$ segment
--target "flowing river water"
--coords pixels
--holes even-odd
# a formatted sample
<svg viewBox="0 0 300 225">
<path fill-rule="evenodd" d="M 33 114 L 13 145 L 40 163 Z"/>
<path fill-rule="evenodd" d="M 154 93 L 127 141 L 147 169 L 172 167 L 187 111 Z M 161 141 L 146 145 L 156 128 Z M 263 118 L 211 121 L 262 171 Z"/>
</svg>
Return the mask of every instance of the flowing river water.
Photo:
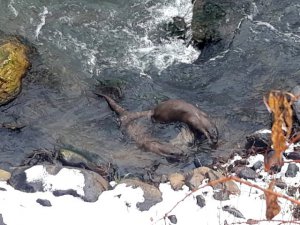
<svg viewBox="0 0 300 225">
<path fill-rule="evenodd" d="M 258 59 L 251 55 L 243 56 L 243 51 L 246 40 L 251 44 L 259 35 L 264 34 L 267 48 L 269 43 L 277 43 L 274 33 L 284 42 L 280 36 L 284 35 L 273 30 L 267 24 L 260 24 L 249 20 L 244 23 L 239 35 L 245 40 L 235 43 L 233 53 L 225 54 L 210 60 L 205 66 L 194 64 L 200 53 L 185 41 L 171 36 L 166 27 L 175 15 L 183 17 L 189 26 L 192 18 L 192 4 L 190 0 L 129 0 L 125 1 L 109 0 L 76 0 L 70 1 L 46 0 L 0 0 L 0 29 L 6 33 L 21 35 L 37 49 L 38 55 L 34 58 L 32 68 L 24 79 L 22 92 L 14 101 L 0 108 L 1 122 L 14 123 L 26 126 L 19 132 L 0 130 L 1 139 L 0 154 L 1 159 L 0 166 L 9 169 L 19 164 L 26 155 L 36 149 L 53 149 L 67 146 L 98 154 L 105 161 L 112 162 L 129 173 L 144 172 L 145 168 L 153 166 L 154 162 L 158 162 L 160 171 L 176 170 L 193 167 L 193 157 L 182 163 L 171 163 L 152 153 L 141 151 L 119 129 L 116 115 L 108 108 L 105 101 L 93 95 L 94 85 L 99 81 L 115 79 L 122 81 L 124 85 L 124 97 L 120 104 L 129 110 L 138 111 L 149 109 L 162 100 L 168 98 L 181 98 L 199 106 L 215 120 L 220 131 L 220 150 L 211 150 L 206 143 L 196 149 L 193 155 L 205 159 L 209 158 L 212 152 L 216 155 L 227 154 L 233 149 L 243 147 L 245 135 L 270 124 L 267 113 L 261 100 L 263 94 L 269 88 L 291 88 L 297 77 L 295 63 L 291 62 L 295 69 L 290 71 L 290 80 L 283 82 L 284 76 L 275 77 L 268 81 L 274 74 L 266 76 L 248 78 L 247 74 L 256 73 L 260 76 L 266 68 L 268 57 L 261 58 L 263 66 L 253 61 Z M 174 137 L 180 128 L 175 124 L 170 126 L 156 125 L 153 129 L 157 136 L 167 139 Z M 286 43 L 290 44 L 287 50 L 294 48 L 298 53 L 297 36 L 287 37 Z M 247 68 L 243 68 L 238 60 L 242 61 L 252 57 Z M 240 72 L 246 76 L 235 76 Z M 231 86 L 233 81 L 238 83 Z"/>
</svg>

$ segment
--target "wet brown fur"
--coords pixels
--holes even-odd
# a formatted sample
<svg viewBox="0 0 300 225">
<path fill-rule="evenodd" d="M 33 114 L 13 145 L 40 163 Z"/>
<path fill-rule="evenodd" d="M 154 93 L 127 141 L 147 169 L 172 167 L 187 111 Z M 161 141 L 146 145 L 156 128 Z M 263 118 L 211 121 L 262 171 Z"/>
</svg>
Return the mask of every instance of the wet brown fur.
<svg viewBox="0 0 300 225">
<path fill-rule="evenodd" d="M 208 115 L 193 105 L 182 100 L 170 99 L 159 104 L 154 108 L 152 118 L 156 121 L 165 123 L 176 122 L 182 122 L 187 124 L 193 130 L 199 131 L 204 134 L 212 145 L 216 145 L 218 141 L 218 132 L 217 128 L 213 122 L 209 119 Z"/>
</svg>

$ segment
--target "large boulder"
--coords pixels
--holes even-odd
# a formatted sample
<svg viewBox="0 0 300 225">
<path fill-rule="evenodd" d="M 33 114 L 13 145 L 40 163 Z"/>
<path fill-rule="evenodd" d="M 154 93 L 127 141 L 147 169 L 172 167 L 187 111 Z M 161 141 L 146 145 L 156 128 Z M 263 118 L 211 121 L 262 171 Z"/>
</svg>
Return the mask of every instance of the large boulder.
<svg viewBox="0 0 300 225">
<path fill-rule="evenodd" d="M 109 185 L 107 181 L 102 177 L 98 174 L 92 171 L 81 169 L 75 168 L 63 167 L 59 165 L 38 165 L 28 168 L 23 168 L 17 169 L 13 172 L 11 177 L 7 182 L 16 189 L 21 191 L 28 192 L 48 191 L 52 192 L 55 196 L 59 196 L 69 194 L 81 198 L 85 201 L 89 202 L 93 202 L 97 201 L 99 196 L 103 191 L 108 190 Z"/>
<path fill-rule="evenodd" d="M 238 29 L 242 21 L 249 12 L 251 4 L 249 0 L 234 1 L 234 0 L 227 1 L 217 0 L 195 0 L 193 9 L 192 26 L 192 37 L 196 44 L 202 48 L 208 44 L 216 45 L 213 49 L 210 45 L 210 51 L 206 51 L 206 47 L 201 55 L 209 54 L 209 56 L 212 56 L 219 52 L 228 48 L 232 41 L 235 35 L 235 33 Z"/>
<path fill-rule="evenodd" d="M 19 93 L 21 89 L 21 80 L 24 75 L 30 64 L 27 56 L 28 48 L 15 38 L 10 40 L 0 43 L 0 106 L 7 103 L 15 98 Z"/>
</svg>

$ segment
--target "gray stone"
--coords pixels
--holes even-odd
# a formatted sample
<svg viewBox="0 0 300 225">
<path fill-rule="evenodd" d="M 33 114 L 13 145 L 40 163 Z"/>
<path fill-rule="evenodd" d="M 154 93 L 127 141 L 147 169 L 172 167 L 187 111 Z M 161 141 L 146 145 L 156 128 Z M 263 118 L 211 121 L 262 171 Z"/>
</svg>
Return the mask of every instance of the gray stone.
<svg viewBox="0 0 300 225">
<path fill-rule="evenodd" d="M 199 195 L 196 196 L 197 203 L 198 207 L 199 205 L 201 209 L 202 208 L 206 205 L 205 198 L 203 196 Z"/>
<path fill-rule="evenodd" d="M 227 206 L 223 206 L 222 209 L 224 211 L 228 212 L 238 218 L 242 218 L 245 219 L 244 215 L 238 210 L 236 208 L 226 205 Z"/>
<path fill-rule="evenodd" d="M 43 206 L 47 207 L 51 207 L 52 205 L 50 201 L 46 199 L 40 199 L 40 198 L 36 200 L 36 202 Z"/>
<path fill-rule="evenodd" d="M 252 168 L 254 171 L 258 170 L 262 168 L 264 164 L 262 161 L 258 161 L 254 163 L 252 167 Z"/>
<path fill-rule="evenodd" d="M 83 169 L 75 168 L 63 167 L 59 165 L 39 165 L 32 167 L 28 168 L 21 168 L 16 170 L 12 173 L 12 177 L 7 182 L 16 189 L 21 191 L 28 192 L 51 191 L 54 195 L 59 196 L 67 194 L 73 195 L 75 197 L 79 197 L 88 202 L 93 202 L 97 201 L 99 196 L 103 191 L 108 190 L 109 185 L 107 181 L 102 177 L 98 174 L 92 171 Z M 48 175 L 56 176 L 62 169 L 71 170 L 78 174 L 83 176 L 83 180 L 84 182 L 82 192 L 84 193 L 78 193 L 78 187 L 74 187 L 74 189 L 71 187 L 67 189 L 53 189 L 50 183 L 51 188 L 45 186 L 45 174 L 43 173 L 48 173 Z M 38 169 L 33 167 L 38 167 L 39 174 L 37 174 L 37 179 L 33 181 L 28 181 L 26 172 L 30 169 Z M 78 186 L 82 185 L 81 182 Z"/>
<path fill-rule="evenodd" d="M 3 220 L 2 214 L 0 214 L 0 225 L 6 225 Z"/>
<path fill-rule="evenodd" d="M 248 167 L 243 167 L 245 168 L 241 168 L 237 173 L 237 176 L 241 178 L 248 179 L 253 179 L 253 180 L 257 178 L 258 176 L 256 172 L 252 169 Z"/>
<path fill-rule="evenodd" d="M 295 177 L 298 171 L 299 171 L 299 167 L 294 163 L 290 163 L 288 166 L 287 170 L 285 174 L 286 177 Z"/>
<path fill-rule="evenodd" d="M 130 186 L 134 188 L 140 187 L 143 191 L 144 192 L 143 196 L 144 198 L 144 202 L 141 202 L 137 203 L 137 208 L 141 211 L 149 210 L 152 206 L 162 201 L 162 194 L 159 189 L 152 185 L 148 184 L 136 179 L 125 179 L 121 181 L 120 184 L 124 183 L 128 186 Z"/>
<path fill-rule="evenodd" d="M 167 219 L 169 219 L 171 223 L 176 224 L 177 224 L 177 219 L 175 215 L 171 215 L 167 217 L 169 218 Z"/>
</svg>

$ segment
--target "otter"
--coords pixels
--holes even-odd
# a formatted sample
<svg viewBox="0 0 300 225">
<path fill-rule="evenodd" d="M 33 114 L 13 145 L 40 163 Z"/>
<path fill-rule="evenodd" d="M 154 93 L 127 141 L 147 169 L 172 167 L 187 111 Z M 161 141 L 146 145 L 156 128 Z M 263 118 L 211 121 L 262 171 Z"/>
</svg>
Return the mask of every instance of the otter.
<svg viewBox="0 0 300 225">
<path fill-rule="evenodd" d="M 140 125 L 137 119 L 142 117 L 146 117 L 150 119 L 153 114 L 153 110 L 138 112 L 130 112 L 126 110 L 122 107 L 114 100 L 110 97 L 106 95 L 99 93 L 94 93 L 97 95 L 104 98 L 107 102 L 111 109 L 117 113 L 119 117 L 120 121 L 120 125 L 122 129 L 124 129 L 131 139 L 133 139 L 139 147 L 143 149 L 166 157 L 170 159 L 178 161 L 184 154 L 183 150 L 176 147 L 169 143 L 160 141 L 152 137 L 147 131 L 144 126 Z"/>
<path fill-rule="evenodd" d="M 208 115 L 193 105 L 182 100 L 175 99 L 171 99 L 160 103 L 153 109 L 152 118 L 156 121 L 164 123 L 177 122 L 181 122 L 185 123 L 193 130 L 203 133 L 206 137 L 212 146 L 216 146 L 218 139 L 218 130 L 215 124 L 209 119 Z"/>
</svg>

